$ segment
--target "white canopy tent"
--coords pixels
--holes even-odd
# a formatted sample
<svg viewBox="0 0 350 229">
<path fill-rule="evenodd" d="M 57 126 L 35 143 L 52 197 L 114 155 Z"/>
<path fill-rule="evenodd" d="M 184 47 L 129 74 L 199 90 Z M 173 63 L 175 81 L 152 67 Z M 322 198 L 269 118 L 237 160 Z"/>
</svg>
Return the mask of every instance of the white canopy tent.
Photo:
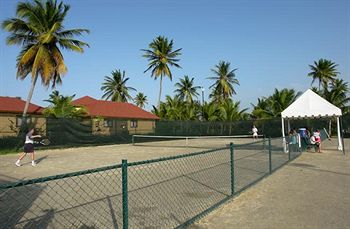
<svg viewBox="0 0 350 229">
<path fill-rule="evenodd" d="M 289 120 L 292 119 L 304 119 L 311 118 L 332 117 L 336 117 L 337 119 L 338 148 L 338 150 L 343 150 L 340 128 L 340 122 L 339 118 L 342 114 L 341 109 L 335 106 L 314 92 L 310 89 L 308 89 L 295 101 L 281 113 L 282 123 L 282 134 L 285 147 L 285 140 L 284 119 L 288 120 L 288 129 L 290 129 Z"/>
</svg>

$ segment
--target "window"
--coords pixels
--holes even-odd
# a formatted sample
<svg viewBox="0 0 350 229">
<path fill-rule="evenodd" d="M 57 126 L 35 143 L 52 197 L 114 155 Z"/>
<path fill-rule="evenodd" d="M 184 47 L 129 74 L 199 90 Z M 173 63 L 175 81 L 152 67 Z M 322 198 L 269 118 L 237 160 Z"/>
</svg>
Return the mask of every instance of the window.
<svg viewBox="0 0 350 229">
<path fill-rule="evenodd" d="M 112 127 L 112 120 L 105 120 L 104 123 L 104 127 Z"/>
<path fill-rule="evenodd" d="M 130 121 L 130 127 L 133 128 L 137 128 L 138 124 L 139 123 L 135 120 L 131 120 L 133 121 Z"/>
<path fill-rule="evenodd" d="M 16 116 L 16 126 L 19 127 L 23 124 L 22 123 L 23 117 L 22 116 L 18 116 L 17 118 Z M 31 117 L 27 117 L 25 118 L 27 123 L 27 124 L 31 124 Z"/>
</svg>

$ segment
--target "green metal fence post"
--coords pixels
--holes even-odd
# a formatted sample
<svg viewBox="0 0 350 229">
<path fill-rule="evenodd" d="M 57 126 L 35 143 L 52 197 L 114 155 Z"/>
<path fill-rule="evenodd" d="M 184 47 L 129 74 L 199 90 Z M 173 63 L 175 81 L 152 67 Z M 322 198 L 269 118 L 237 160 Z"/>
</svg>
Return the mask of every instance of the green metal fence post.
<svg viewBox="0 0 350 229">
<path fill-rule="evenodd" d="M 269 148 L 269 172 L 272 173 L 272 157 L 271 150 L 272 152 L 271 147 L 271 138 L 270 136 L 268 140 Z"/>
<path fill-rule="evenodd" d="M 128 174 L 127 176 L 128 165 L 127 160 L 123 159 L 122 162 L 122 201 L 123 225 L 123 229 L 128 229 L 128 180 L 127 182 Z"/>
<path fill-rule="evenodd" d="M 231 195 L 234 195 L 235 191 L 235 182 L 234 165 L 234 149 L 232 141 L 230 144 L 230 156 L 231 172 Z"/>
<path fill-rule="evenodd" d="M 134 145 L 134 135 L 132 135 L 132 145 Z"/>
</svg>

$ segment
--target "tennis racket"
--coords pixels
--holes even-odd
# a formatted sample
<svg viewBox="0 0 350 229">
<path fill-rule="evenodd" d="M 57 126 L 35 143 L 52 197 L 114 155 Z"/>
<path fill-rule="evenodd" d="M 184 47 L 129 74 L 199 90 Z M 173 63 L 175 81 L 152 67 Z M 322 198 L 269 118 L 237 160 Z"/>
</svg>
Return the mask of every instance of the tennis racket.
<svg viewBox="0 0 350 229">
<path fill-rule="evenodd" d="M 34 141 L 35 144 L 38 144 L 45 145 L 45 146 L 50 144 L 50 140 L 48 139 L 42 139 L 39 141 Z"/>
</svg>

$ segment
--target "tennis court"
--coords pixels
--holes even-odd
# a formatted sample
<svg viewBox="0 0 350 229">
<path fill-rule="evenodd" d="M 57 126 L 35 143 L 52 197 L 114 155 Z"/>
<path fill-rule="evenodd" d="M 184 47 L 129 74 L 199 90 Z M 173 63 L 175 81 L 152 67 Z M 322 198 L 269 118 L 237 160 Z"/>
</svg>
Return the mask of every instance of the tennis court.
<svg viewBox="0 0 350 229">
<path fill-rule="evenodd" d="M 155 138 L 154 141 L 142 142 L 136 142 L 135 147 L 131 144 L 123 144 L 85 147 L 58 149 L 53 149 L 45 150 L 44 147 L 36 152 L 36 160 L 39 165 L 33 169 L 30 165 L 30 158 L 27 156 L 22 162 L 22 167 L 14 167 L 14 163 L 19 156 L 14 154 L 1 156 L 2 166 L 0 174 L 0 183 L 10 182 L 19 180 L 28 179 L 59 174 L 112 165 L 113 164 L 120 164 L 122 159 L 126 159 L 131 162 L 151 159 L 201 151 L 216 148 L 224 147 L 232 142 L 236 144 L 240 144 L 254 141 L 250 136 L 239 137 L 232 136 L 229 138 L 193 139 L 188 140 L 190 145 L 186 145 L 185 138 L 179 139 Z"/>
<path fill-rule="evenodd" d="M 15 155 L 5 156 L 6 162 L 6 170 L 2 170 L 2 181 L 9 177 L 15 180 L 46 176 L 115 164 L 119 164 L 122 158 L 129 159 L 128 176 L 129 224 L 131 228 L 146 227 L 158 228 L 163 227 L 174 227 L 189 220 L 214 205 L 230 197 L 232 191 L 230 154 L 229 143 L 235 141 L 234 156 L 234 181 L 235 191 L 242 190 L 250 184 L 269 174 L 269 150 L 266 139 L 254 141 L 250 138 L 240 137 L 221 138 L 202 138 L 161 140 L 130 144 L 42 151 L 37 154 L 39 159 L 45 157 L 39 163 L 37 167 L 33 168 L 28 163 L 18 168 L 14 167 Z M 1 221 L 6 222 L 9 227 L 29 227 L 33 225 L 40 225 L 52 227 L 80 227 L 99 228 L 103 227 L 112 228 L 122 227 L 122 173 L 120 164 L 112 167 L 38 180 L 13 188 L 1 190 L 1 199 L 3 203 L 1 210 Z M 283 153 L 282 143 L 281 139 L 273 139 L 270 146 L 272 154 L 271 160 L 273 169 L 282 165 L 288 161 L 288 154 Z M 140 161 L 170 156 L 174 157 L 165 160 L 147 161 Z M 222 147 L 217 149 L 207 149 L 218 144 Z"/>
</svg>

